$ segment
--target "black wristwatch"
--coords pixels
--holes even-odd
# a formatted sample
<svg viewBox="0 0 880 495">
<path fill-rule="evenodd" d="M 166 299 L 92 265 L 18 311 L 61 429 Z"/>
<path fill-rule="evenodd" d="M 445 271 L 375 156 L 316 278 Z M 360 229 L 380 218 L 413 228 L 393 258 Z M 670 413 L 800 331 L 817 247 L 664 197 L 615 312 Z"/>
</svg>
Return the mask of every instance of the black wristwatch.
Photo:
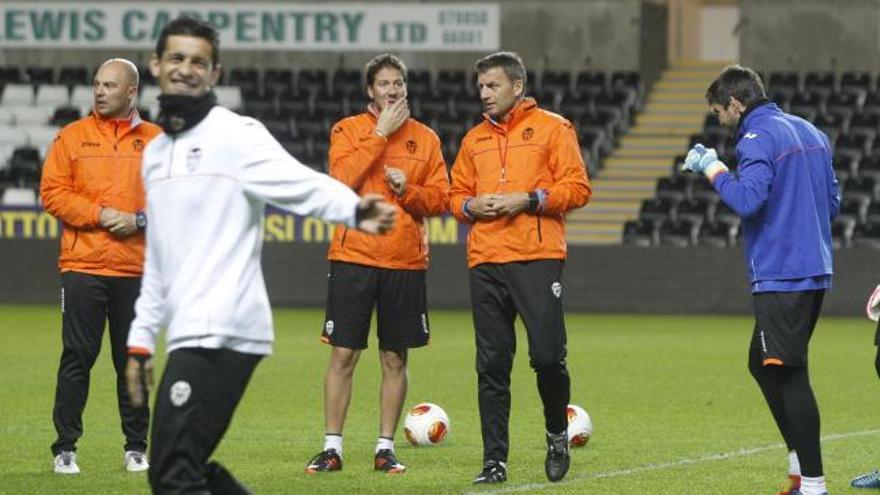
<svg viewBox="0 0 880 495">
<path fill-rule="evenodd" d="M 529 212 L 537 212 L 540 202 L 537 192 L 529 192 L 528 195 L 528 204 L 527 208 Z"/>
<path fill-rule="evenodd" d="M 138 211 L 135 215 L 136 227 L 139 229 L 145 229 L 147 225 L 147 219 L 146 215 L 144 211 Z"/>
</svg>

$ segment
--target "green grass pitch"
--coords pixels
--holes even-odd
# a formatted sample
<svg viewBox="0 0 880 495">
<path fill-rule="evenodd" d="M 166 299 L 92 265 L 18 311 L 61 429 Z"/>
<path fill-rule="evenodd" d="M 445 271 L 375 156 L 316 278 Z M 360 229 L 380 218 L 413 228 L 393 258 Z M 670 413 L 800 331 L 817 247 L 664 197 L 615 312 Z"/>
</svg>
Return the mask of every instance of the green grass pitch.
<svg viewBox="0 0 880 495">
<path fill-rule="evenodd" d="M 753 321 L 747 317 L 666 316 L 569 314 L 567 318 L 572 399 L 592 414 L 596 431 L 588 446 L 574 451 L 571 470 L 564 483 L 550 485 L 543 474 L 544 444 L 541 410 L 522 328 L 518 328 L 519 348 L 514 370 L 509 479 L 505 485 L 474 488 L 469 482 L 480 469 L 481 453 L 471 320 L 468 312 L 434 311 L 431 316 L 433 334 L 431 346 L 411 352 L 408 406 L 425 400 L 439 404 L 450 414 L 452 431 L 445 445 L 428 449 L 408 446 L 398 430 L 398 455 L 410 470 L 403 476 L 386 476 L 372 471 L 373 447 L 377 436 L 379 371 L 375 340 L 365 352 L 355 375 L 354 394 L 345 431 L 345 469 L 339 473 L 311 477 L 302 471 L 307 460 L 321 448 L 323 439 L 322 381 L 329 350 L 317 340 L 323 313 L 317 310 L 276 310 L 276 353 L 260 364 L 216 457 L 259 494 L 418 493 L 484 493 L 703 494 L 774 494 L 782 484 L 787 468 L 786 454 L 772 420 L 746 368 L 746 351 Z M 122 471 L 122 444 L 107 340 L 92 374 L 91 395 L 84 415 L 85 433 L 79 444 L 80 476 L 64 477 L 52 474 L 49 447 L 54 438 L 51 411 L 60 346 L 60 316 L 53 306 L 0 306 L 0 378 L 5 387 L 0 404 L 0 494 L 48 493 L 119 494 L 148 493 L 145 477 Z M 822 414 L 823 452 L 830 493 L 857 493 L 847 485 L 850 477 L 880 465 L 880 383 L 873 369 L 873 325 L 864 318 L 820 318 L 810 356 L 813 382 Z"/>
</svg>

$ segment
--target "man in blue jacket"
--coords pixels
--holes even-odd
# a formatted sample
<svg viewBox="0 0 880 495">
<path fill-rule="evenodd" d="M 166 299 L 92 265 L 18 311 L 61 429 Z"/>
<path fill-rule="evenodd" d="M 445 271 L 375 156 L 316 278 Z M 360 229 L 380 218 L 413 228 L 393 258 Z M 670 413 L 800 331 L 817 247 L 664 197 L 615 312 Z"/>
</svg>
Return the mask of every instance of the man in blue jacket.
<svg viewBox="0 0 880 495">
<path fill-rule="evenodd" d="M 723 125 L 736 130 L 738 173 L 734 176 L 718 158 L 715 150 L 698 144 L 687 154 L 683 169 L 707 175 L 723 201 L 742 218 L 746 263 L 750 277 L 756 321 L 749 352 L 749 368 L 764 396 L 788 448 L 791 486 L 782 493 L 788 495 L 819 495 L 827 493 L 821 459 L 819 410 L 810 384 L 807 366 L 808 345 L 819 315 L 825 291 L 832 286 L 832 253 L 831 222 L 839 211 L 839 192 L 832 166 L 832 151 L 827 136 L 807 121 L 785 113 L 767 99 L 760 77 L 753 70 L 739 66 L 726 67 L 708 89 L 706 97 L 711 110 Z"/>
</svg>

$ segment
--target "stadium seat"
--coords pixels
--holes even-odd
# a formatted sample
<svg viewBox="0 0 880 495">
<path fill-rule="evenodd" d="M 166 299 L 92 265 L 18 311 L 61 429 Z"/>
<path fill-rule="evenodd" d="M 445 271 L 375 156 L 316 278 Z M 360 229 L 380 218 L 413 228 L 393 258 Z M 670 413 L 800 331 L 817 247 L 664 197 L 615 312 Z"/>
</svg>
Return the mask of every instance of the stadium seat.
<svg viewBox="0 0 880 495">
<path fill-rule="evenodd" d="M 541 91 L 553 90 L 559 94 L 570 94 L 572 89 L 571 78 L 571 73 L 566 71 L 556 71 L 548 70 L 543 73 L 541 81 Z"/>
<path fill-rule="evenodd" d="M 864 223 L 876 224 L 880 224 L 880 200 L 871 202 L 866 211 L 865 216 Z"/>
<path fill-rule="evenodd" d="M 54 84 L 54 69 L 47 67 L 28 67 L 25 71 L 28 77 L 28 82 L 32 85 Z"/>
<path fill-rule="evenodd" d="M 672 176 L 670 177 L 662 177 L 657 180 L 655 196 L 662 199 L 669 199 L 675 202 L 683 201 L 690 196 L 690 181 L 681 176 Z"/>
<path fill-rule="evenodd" d="M 880 154 L 872 153 L 873 154 L 862 159 L 858 165 L 858 173 L 859 177 L 870 177 L 874 179 L 874 181 L 880 183 Z"/>
<path fill-rule="evenodd" d="M 311 143 L 312 147 L 312 152 L 313 162 L 309 164 L 314 169 L 325 173 L 328 171 L 329 149 L 329 142 L 325 139 L 323 140 L 316 140 Z"/>
<path fill-rule="evenodd" d="M 226 84 L 230 86 L 236 86 L 240 88 L 241 93 L 252 95 L 257 95 L 261 93 L 260 88 L 260 79 L 259 72 L 254 68 L 237 68 L 239 67 L 230 69 Z"/>
<path fill-rule="evenodd" d="M 269 117 L 267 118 L 260 119 L 263 124 L 266 128 L 277 140 L 282 141 L 291 139 L 290 123 L 288 118 Z"/>
<path fill-rule="evenodd" d="M 59 130 L 57 127 L 48 125 L 37 125 L 33 126 L 26 126 L 21 128 L 28 134 L 28 141 L 30 145 L 39 149 L 48 149 L 48 148 L 54 140 L 57 135 Z"/>
<path fill-rule="evenodd" d="M 860 71 L 849 71 L 842 73 L 840 81 L 840 90 L 846 92 L 854 90 L 865 93 L 869 92 L 873 88 L 871 73 Z"/>
<path fill-rule="evenodd" d="M 4 145 L 23 146 L 28 144 L 28 135 L 23 129 L 15 126 L 6 126 L 0 125 L 0 146 Z"/>
<path fill-rule="evenodd" d="M 795 92 L 792 89 L 791 91 L 784 89 L 772 89 L 768 91 L 768 95 L 769 99 L 775 103 L 784 111 L 789 111 L 790 104 L 793 96 Z"/>
<path fill-rule="evenodd" d="M 14 206 L 29 207 L 37 205 L 37 195 L 33 188 L 19 187 L 14 187 L 5 189 L 2 196 L 2 204 L 6 206 Z"/>
<path fill-rule="evenodd" d="M 865 223 L 868 208 L 871 203 L 869 199 L 864 197 L 859 197 L 854 196 L 841 199 L 840 208 L 838 218 L 849 218 L 855 223 Z"/>
<path fill-rule="evenodd" d="M 699 223 L 694 223 L 687 220 L 679 219 L 678 220 L 663 222 L 659 227 L 659 244 L 663 245 L 679 247 L 688 247 L 696 244 L 699 230 Z"/>
<path fill-rule="evenodd" d="M 218 104 L 224 106 L 233 111 L 240 111 L 243 107 L 243 100 L 241 90 L 239 87 L 233 86 L 216 86 L 213 90 L 217 97 Z"/>
<path fill-rule="evenodd" d="M 416 118 L 426 123 L 436 120 L 442 120 L 446 121 L 455 119 L 456 117 L 452 111 L 449 98 L 441 95 L 434 96 L 424 96 L 413 102 L 414 106 L 414 114 Z"/>
<path fill-rule="evenodd" d="M 852 237 L 854 246 L 865 247 L 876 249 L 880 249 L 880 224 L 867 223 L 858 225 L 854 228 Z"/>
<path fill-rule="evenodd" d="M 833 156 L 832 163 L 835 173 L 839 181 L 844 181 L 850 177 L 856 175 L 859 161 L 850 155 L 842 154 L 834 154 Z"/>
<path fill-rule="evenodd" d="M 10 180 L 19 187 L 34 187 L 39 185 L 42 162 L 41 156 L 39 150 L 33 146 L 24 146 L 22 147 L 17 147 L 10 158 Z"/>
<path fill-rule="evenodd" d="M 148 109 L 151 115 L 156 116 L 158 115 L 159 106 L 158 97 L 161 92 L 160 88 L 157 86 L 148 85 L 140 87 L 140 93 L 137 104 Z"/>
<path fill-rule="evenodd" d="M 719 248 L 735 246 L 736 242 L 737 227 L 722 223 L 704 222 L 700 227 L 697 239 L 697 244 L 701 246 L 719 247 Z"/>
<path fill-rule="evenodd" d="M 57 83 L 68 86 L 69 88 L 78 85 L 89 85 L 90 73 L 88 69 L 84 67 L 62 67 L 59 72 Z"/>
<path fill-rule="evenodd" d="M 804 90 L 810 92 L 823 94 L 827 97 L 834 92 L 836 85 L 836 76 L 834 72 L 809 72 L 805 74 L 804 83 Z"/>
<path fill-rule="evenodd" d="M 279 142 L 289 154 L 304 164 L 303 159 L 307 152 L 307 146 L 305 142 L 300 140 L 292 140 L 288 139 Z"/>
<path fill-rule="evenodd" d="M 675 202 L 667 198 L 655 198 L 643 200 L 639 212 L 639 220 L 647 221 L 656 226 L 666 221 L 675 219 Z"/>
<path fill-rule="evenodd" d="M 720 199 L 717 192 L 709 181 L 702 177 L 698 177 L 691 185 L 691 197 L 705 200 L 712 203 L 717 203 Z"/>
<path fill-rule="evenodd" d="M 834 248 L 838 249 L 851 247 L 855 228 L 857 222 L 853 219 L 849 217 L 837 217 L 832 223 L 831 234 L 832 232 L 832 244 Z"/>
<path fill-rule="evenodd" d="M 583 71 L 578 74 L 575 80 L 575 84 L 574 88 L 576 93 L 582 95 L 590 95 L 594 96 L 602 92 L 607 88 L 606 75 L 604 72 L 590 71 Z"/>
<path fill-rule="evenodd" d="M 483 111 L 483 105 L 479 98 L 473 95 L 465 93 L 454 96 L 453 102 L 454 112 L 457 118 L 463 119 L 467 119 L 473 122 L 480 118 Z"/>
<path fill-rule="evenodd" d="M 49 107 L 43 106 L 21 106 L 17 107 L 12 107 L 11 109 L 15 116 L 15 122 L 17 126 L 24 126 L 47 125 L 54 111 L 54 106 Z"/>
<path fill-rule="evenodd" d="M 860 175 L 855 177 L 851 177 L 845 181 L 843 187 L 844 191 L 843 198 L 865 198 L 869 201 L 880 201 L 880 182 L 876 181 L 873 177 L 863 176 Z"/>
<path fill-rule="evenodd" d="M 846 134 L 838 137 L 836 144 L 835 154 L 840 154 L 849 155 L 854 159 L 860 159 L 865 155 L 870 153 L 871 145 L 874 139 L 870 135 L 862 134 Z"/>
<path fill-rule="evenodd" d="M 2 97 L 0 97 L 0 106 L 31 106 L 34 102 L 34 87 L 29 84 L 7 84 L 3 91 Z"/>
<path fill-rule="evenodd" d="M 826 102 L 826 112 L 834 114 L 838 114 L 843 116 L 850 115 L 860 112 L 862 107 L 863 97 L 853 93 L 833 93 Z"/>
<path fill-rule="evenodd" d="M 62 106 L 57 108 L 56 108 L 49 122 L 50 125 L 62 127 L 81 118 L 81 113 L 79 108 L 71 106 Z"/>
<path fill-rule="evenodd" d="M 292 92 L 294 87 L 293 82 L 293 74 L 291 70 L 285 69 L 274 68 L 272 69 L 267 69 L 264 74 L 263 81 L 264 94 L 270 96 L 277 96 L 284 93 Z"/>
<path fill-rule="evenodd" d="M 880 130 L 880 114 L 860 113 L 852 115 L 849 124 L 849 133 L 868 136 L 872 138 L 876 137 L 878 130 Z"/>
<path fill-rule="evenodd" d="M 259 96 L 257 97 L 245 97 L 242 113 L 245 115 L 251 116 L 260 120 L 267 118 L 275 117 L 279 115 L 274 98 L 263 96 Z"/>
<path fill-rule="evenodd" d="M 466 76 L 464 71 L 458 70 L 440 70 L 437 75 L 435 86 L 435 90 L 438 94 L 449 97 L 453 97 L 466 91 L 466 86 L 469 80 Z"/>
<path fill-rule="evenodd" d="M 332 96 L 339 97 L 364 91 L 364 83 L 361 75 L 359 71 L 355 70 L 337 69 L 334 73 L 331 81 L 332 91 Z"/>
<path fill-rule="evenodd" d="M 769 75 L 768 84 L 769 88 L 773 91 L 790 91 L 793 93 L 800 90 L 800 77 L 798 73 L 794 72 L 774 72 Z"/>
<path fill-rule="evenodd" d="M 722 201 L 718 201 L 715 205 L 712 211 L 712 216 L 711 221 L 715 223 L 719 223 L 731 226 L 739 226 L 741 222 L 740 218 L 732 208 Z"/>
<path fill-rule="evenodd" d="M 350 95 L 345 99 L 346 107 L 346 115 L 353 115 L 364 112 L 370 102 L 366 95 L 362 93 Z"/>
<path fill-rule="evenodd" d="M 55 107 L 70 104 L 69 88 L 65 85 L 51 85 L 45 84 L 38 87 L 37 88 L 35 100 L 35 105 L 40 106 L 44 106 Z"/>
<path fill-rule="evenodd" d="M 0 85 L 15 84 L 20 84 L 24 82 L 21 70 L 18 66 L 5 66 L 0 68 Z"/>
<path fill-rule="evenodd" d="M 639 220 L 627 221 L 624 226 L 622 239 L 624 244 L 645 247 L 649 247 L 656 244 L 654 225 L 650 222 Z"/>
<path fill-rule="evenodd" d="M 427 70 L 409 70 L 407 77 L 407 89 L 410 96 L 421 97 L 434 92 L 431 84 L 431 73 Z"/>
<path fill-rule="evenodd" d="M 310 95 L 320 91 L 328 89 L 328 76 L 326 71 L 322 69 L 303 69 L 297 75 L 297 81 L 296 88 L 301 93 Z"/>
<path fill-rule="evenodd" d="M 589 93 L 584 92 L 577 94 L 567 93 L 563 95 L 563 98 L 560 104 L 560 113 L 574 123 L 579 123 L 595 111 L 595 106 L 594 95 Z"/>
<path fill-rule="evenodd" d="M 94 91 L 92 87 L 87 85 L 78 85 L 73 87 L 70 99 L 70 105 L 79 108 L 82 115 L 86 115 L 91 112 L 94 101 Z M 144 86 L 141 86 L 141 94 L 139 101 L 143 103 L 143 98 Z M 83 109 L 88 109 L 87 111 L 83 111 Z"/>
<path fill-rule="evenodd" d="M 677 219 L 682 220 L 686 220 L 698 226 L 707 221 L 712 217 L 715 207 L 714 203 L 704 199 L 690 198 L 677 203 L 676 210 Z"/>
</svg>

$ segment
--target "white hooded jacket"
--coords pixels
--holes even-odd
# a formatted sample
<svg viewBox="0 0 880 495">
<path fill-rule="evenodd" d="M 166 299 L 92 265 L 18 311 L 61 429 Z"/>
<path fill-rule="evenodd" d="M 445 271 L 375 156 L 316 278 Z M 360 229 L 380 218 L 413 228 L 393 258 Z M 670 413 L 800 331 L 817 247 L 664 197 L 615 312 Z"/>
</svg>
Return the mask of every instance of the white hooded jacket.
<svg viewBox="0 0 880 495">
<path fill-rule="evenodd" d="M 129 333 L 128 346 L 155 353 L 157 333 L 167 326 L 167 353 L 182 347 L 225 348 L 252 354 L 270 354 L 273 337 L 272 317 L 260 263 L 265 205 L 269 203 L 301 215 L 354 226 L 358 197 L 351 189 L 327 175 L 316 172 L 291 157 L 258 121 L 217 106 L 197 125 L 173 138 L 164 134 L 150 142 L 143 155 L 143 174 L 147 200 L 146 260 L 140 295 L 136 303 L 136 315 Z"/>
</svg>

